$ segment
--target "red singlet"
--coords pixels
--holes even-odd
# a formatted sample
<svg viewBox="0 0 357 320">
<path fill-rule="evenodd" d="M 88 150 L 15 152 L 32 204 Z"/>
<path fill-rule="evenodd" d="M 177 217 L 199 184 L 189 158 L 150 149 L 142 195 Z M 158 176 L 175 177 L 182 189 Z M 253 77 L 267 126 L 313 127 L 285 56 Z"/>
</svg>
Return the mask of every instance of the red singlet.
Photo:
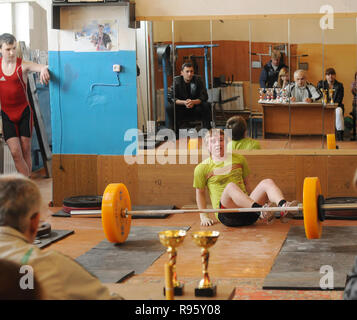
<svg viewBox="0 0 357 320">
<path fill-rule="evenodd" d="M 24 83 L 21 64 L 22 64 L 22 58 L 17 58 L 15 70 L 13 74 L 9 76 L 5 75 L 2 70 L 2 58 L 0 58 L 0 97 L 1 107 L 2 111 L 6 113 L 11 121 L 15 123 L 19 122 L 22 114 L 25 109 L 29 104 L 27 97 L 27 85 Z"/>
</svg>

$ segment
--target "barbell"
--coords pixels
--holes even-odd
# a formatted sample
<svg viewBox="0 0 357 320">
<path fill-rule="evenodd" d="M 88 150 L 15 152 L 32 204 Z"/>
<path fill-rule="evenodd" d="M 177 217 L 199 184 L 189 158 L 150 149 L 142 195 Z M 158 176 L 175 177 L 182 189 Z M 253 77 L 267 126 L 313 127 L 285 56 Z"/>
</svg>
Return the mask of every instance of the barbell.
<svg viewBox="0 0 357 320">
<path fill-rule="evenodd" d="M 265 212 L 269 211 L 274 212 L 285 211 L 302 212 L 303 216 L 305 232 L 307 239 L 317 239 L 321 237 L 322 231 L 322 223 L 325 219 L 325 211 L 334 210 L 357 210 L 357 203 L 333 204 L 334 203 L 325 204 L 323 195 L 321 193 L 321 185 L 318 177 L 307 177 L 304 179 L 303 192 L 303 202 L 294 207 L 235 208 L 215 209 L 176 209 L 154 210 L 140 210 L 132 211 L 130 196 L 126 186 L 122 183 L 113 183 L 108 185 L 105 190 L 102 199 L 101 211 L 97 210 L 81 210 L 71 211 L 71 214 L 101 214 L 103 229 L 108 241 L 115 243 L 124 243 L 130 233 L 131 221 L 131 215 L 170 214 L 196 213 L 237 212 Z"/>
</svg>

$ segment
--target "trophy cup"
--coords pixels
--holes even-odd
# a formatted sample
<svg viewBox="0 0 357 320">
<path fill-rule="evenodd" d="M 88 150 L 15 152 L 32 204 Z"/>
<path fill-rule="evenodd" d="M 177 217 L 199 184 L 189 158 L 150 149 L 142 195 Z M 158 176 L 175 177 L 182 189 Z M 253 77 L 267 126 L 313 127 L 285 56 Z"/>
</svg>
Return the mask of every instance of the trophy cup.
<svg viewBox="0 0 357 320">
<path fill-rule="evenodd" d="M 288 100 L 287 95 L 287 89 L 285 88 L 284 87 L 281 91 L 281 102 L 283 103 L 287 103 Z"/>
<path fill-rule="evenodd" d="M 334 91 L 336 90 L 332 88 L 330 89 L 328 89 L 330 100 L 330 104 L 334 104 L 333 95 Z"/>
<path fill-rule="evenodd" d="M 264 88 L 259 88 L 259 102 L 263 102 L 264 100 Z"/>
<path fill-rule="evenodd" d="M 167 251 L 169 255 L 169 261 L 168 263 L 172 269 L 174 291 L 174 295 L 179 296 L 183 295 L 184 284 L 177 280 L 176 267 L 176 261 L 177 253 L 176 249 L 183 241 L 186 235 L 186 231 L 182 230 L 168 230 L 159 232 L 159 237 L 160 241 L 164 246 L 168 248 Z M 164 289 L 164 295 L 166 295 L 165 288 Z"/>
<path fill-rule="evenodd" d="M 277 103 L 281 103 L 282 101 L 281 95 L 282 91 L 282 89 L 280 88 L 275 88 L 276 94 L 276 101 Z"/>
<path fill-rule="evenodd" d="M 328 89 L 323 89 L 323 101 L 324 105 L 327 105 L 328 95 Z"/>
<path fill-rule="evenodd" d="M 201 279 L 198 285 L 195 289 L 195 296 L 204 297 L 212 297 L 216 295 L 216 285 L 213 285 L 210 280 L 207 269 L 208 269 L 209 252 L 208 249 L 215 244 L 219 236 L 219 231 L 197 231 L 192 234 L 193 240 L 201 249 L 202 267 L 203 279 Z"/>
</svg>

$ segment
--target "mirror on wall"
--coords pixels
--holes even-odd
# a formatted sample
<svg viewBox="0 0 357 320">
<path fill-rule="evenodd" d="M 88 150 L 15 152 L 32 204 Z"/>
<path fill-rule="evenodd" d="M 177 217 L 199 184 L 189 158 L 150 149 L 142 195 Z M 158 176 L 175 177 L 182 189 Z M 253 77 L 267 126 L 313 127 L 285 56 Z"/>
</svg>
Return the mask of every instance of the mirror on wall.
<svg viewBox="0 0 357 320">
<path fill-rule="evenodd" d="M 191 94 L 197 98 L 201 96 L 203 87 L 209 91 L 212 86 L 212 56 L 214 52 L 211 42 L 211 25 L 210 21 L 201 20 L 189 21 L 183 21 L 179 20 L 174 22 L 174 44 L 175 52 L 174 75 L 183 77 L 177 83 L 177 89 L 174 93 L 179 100 L 186 100 L 186 94 L 189 89 Z M 195 128 L 199 130 L 209 124 L 211 111 L 207 102 L 202 102 L 199 106 L 195 106 L 195 110 L 191 111 L 181 104 L 174 105 L 174 123 L 177 134 L 180 129 L 186 129 Z M 190 77 L 187 70 L 192 69 L 194 75 L 190 83 L 190 87 L 185 89 L 183 78 L 186 82 L 186 77 Z M 192 67 L 182 69 L 186 63 L 190 63 Z"/>
<path fill-rule="evenodd" d="M 273 111 L 273 116 L 266 115 L 260 99 L 260 78 L 264 67 L 271 59 L 271 53 L 275 50 L 280 52 L 284 64 L 288 66 L 288 80 L 294 83 L 294 72 L 299 69 L 305 70 L 305 80 L 315 87 L 320 80 L 325 80 L 325 68 L 334 68 L 336 72 L 336 79 L 344 85 L 343 113 L 344 131 L 344 142 L 352 139 L 352 99 L 351 86 L 357 67 L 357 45 L 356 22 L 355 18 L 335 17 L 333 29 L 321 29 L 319 17 L 281 17 L 283 18 L 239 19 L 156 21 L 148 22 L 148 36 L 149 40 L 146 52 L 149 67 L 146 75 L 148 88 L 143 100 L 149 101 L 147 119 L 154 120 L 166 128 L 165 103 L 168 89 L 172 84 L 173 77 L 180 74 L 182 63 L 189 60 L 194 63 L 195 73 L 201 77 L 209 93 L 210 101 L 214 101 L 214 117 L 216 126 L 224 127 L 226 120 L 232 115 L 242 115 L 248 123 L 247 135 L 260 141 L 262 149 L 326 149 L 326 134 L 335 132 L 335 113 L 320 105 L 313 109 L 313 105 L 322 104 L 323 99 L 310 105 L 287 103 L 284 110 L 286 116 L 282 117 L 280 112 Z M 346 144 L 342 148 L 355 148 Z M 280 101 L 284 94 L 280 91 Z M 263 123 L 264 119 L 271 122 Z"/>
<path fill-rule="evenodd" d="M 333 21 L 333 25 L 323 30 L 323 68 L 320 80 L 325 80 L 320 84 L 327 95 L 327 105 L 334 103 L 336 108 L 335 113 L 335 123 L 337 143 L 342 143 L 338 141 L 350 141 L 355 138 L 352 128 L 352 105 L 353 95 L 351 91 L 351 85 L 354 80 L 354 75 L 357 70 L 356 59 L 356 31 L 356 18 L 340 18 L 336 17 Z"/>
<path fill-rule="evenodd" d="M 251 115 L 252 137 L 260 140 L 261 147 L 265 149 L 284 149 L 289 147 L 290 119 L 290 110 L 287 104 L 278 103 L 277 101 L 282 95 L 281 86 L 278 82 L 278 77 L 280 70 L 284 68 L 287 72 L 291 67 L 291 51 L 293 47 L 289 46 L 288 21 L 285 17 L 280 19 L 258 19 L 249 21 L 249 37 L 250 79 L 250 103 Z M 279 87 L 275 91 L 273 87 Z"/>
<path fill-rule="evenodd" d="M 245 118 L 248 123 L 251 108 L 249 90 L 250 85 L 249 72 L 249 39 L 248 35 L 249 31 L 248 20 L 243 20 L 222 19 L 212 21 L 212 42 L 216 47 L 213 48 L 214 54 L 212 61 L 213 71 L 213 87 L 212 94 L 214 95 L 215 107 L 215 117 L 216 125 L 224 127 L 227 121 L 231 116 L 239 114 Z"/>
<path fill-rule="evenodd" d="M 323 31 L 320 27 L 319 18 L 300 18 L 298 19 L 289 19 L 289 36 L 291 47 L 292 56 L 296 59 L 292 62 L 291 75 L 292 81 L 296 80 L 292 89 L 292 94 L 296 101 L 292 101 L 291 106 L 291 147 L 295 149 L 320 149 L 326 146 L 325 141 L 326 137 L 322 132 L 333 133 L 333 119 L 331 124 L 332 110 L 326 111 L 326 107 L 322 103 L 320 91 L 316 87 L 323 74 L 323 63 L 324 59 L 323 40 Z M 301 70 L 298 75 L 293 73 L 297 70 Z M 307 90 L 301 89 L 305 86 L 309 89 Z M 308 101 L 308 103 L 303 102 Z"/>
</svg>

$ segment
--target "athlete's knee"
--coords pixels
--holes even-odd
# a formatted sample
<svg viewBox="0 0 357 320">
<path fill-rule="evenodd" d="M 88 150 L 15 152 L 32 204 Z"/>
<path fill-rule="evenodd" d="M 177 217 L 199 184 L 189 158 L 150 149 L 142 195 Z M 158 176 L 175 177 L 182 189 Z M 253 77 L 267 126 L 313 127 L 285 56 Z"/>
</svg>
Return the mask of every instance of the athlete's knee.
<svg viewBox="0 0 357 320">
<path fill-rule="evenodd" d="M 275 186 L 275 182 L 270 178 L 265 178 L 267 179 L 263 179 L 260 183 L 262 185 L 266 187 L 267 188 L 272 187 L 270 186 Z"/>
<path fill-rule="evenodd" d="M 233 182 L 231 182 L 227 184 L 225 188 L 225 190 L 233 190 L 237 189 L 238 186 Z"/>
<path fill-rule="evenodd" d="M 16 162 L 23 161 L 23 155 L 21 149 L 17 148 L 15 149 L 10 150 L 11 152 L 12 157 L 15 163 Z"/>
</svg>

